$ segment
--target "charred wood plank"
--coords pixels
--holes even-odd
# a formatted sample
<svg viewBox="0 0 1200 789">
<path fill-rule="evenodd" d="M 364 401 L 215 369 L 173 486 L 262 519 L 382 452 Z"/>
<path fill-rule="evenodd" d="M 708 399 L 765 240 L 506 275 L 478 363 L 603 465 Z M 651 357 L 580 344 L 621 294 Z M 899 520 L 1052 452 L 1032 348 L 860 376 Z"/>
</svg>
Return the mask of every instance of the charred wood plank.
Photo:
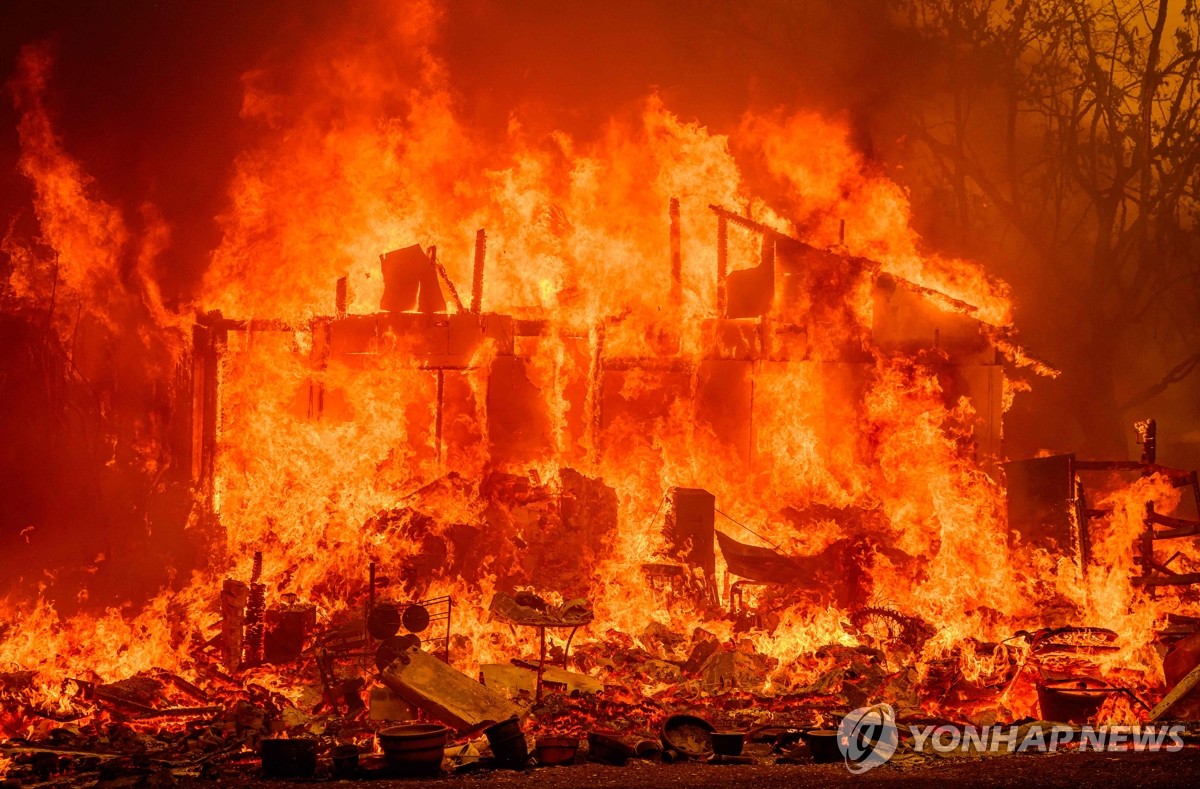
<svg viewBox="0 0 1200 789">
<path fill-rule="evenodd" d="M 223 583 L 220 600 L 221 606 L 221 641 L 224 667 L 230 672 L 237 671 L 241 666 L 244 643 L 245 611 L 249 598 L 249 586 L 244 582 L 227 578 Z"/>
<path fill-rule="evenodd" d="M 486 687 L 429 654 L 412 648 L 382 671 L 382 679 L 384 684 L 414 706 L 438 720 L 459 730 L 475 729 L 483 725 L 501 722 L 520 715 L 521 710 L 503 695 Z"/>
<path fill-rule="evenodd" d="M 1150 721 L 1156 721 L 1164 715 L 1181 699 L 1200 683 L 1200 665 L 1197 665 L 1175 685 L 1151 711 L 1150 716 Z"/>
<path fill-rule="evenodd" d="M 486 256 L 486 232 L 482 228 L 477 231 L 475 246 L 472 285 L 471 312 L 477 315 L 481 313 L 484 278 L 484 271 Z"/>
<path fill-rule="evenodd" d="M 1165 586 L 1200 584 L 1200 573 L 1187 573 L 1161 577 L 1136 577 L 1132 579 L 1132 583 L 1137 586 L 1144 586 L 1148 587 Z"/>
</svg>

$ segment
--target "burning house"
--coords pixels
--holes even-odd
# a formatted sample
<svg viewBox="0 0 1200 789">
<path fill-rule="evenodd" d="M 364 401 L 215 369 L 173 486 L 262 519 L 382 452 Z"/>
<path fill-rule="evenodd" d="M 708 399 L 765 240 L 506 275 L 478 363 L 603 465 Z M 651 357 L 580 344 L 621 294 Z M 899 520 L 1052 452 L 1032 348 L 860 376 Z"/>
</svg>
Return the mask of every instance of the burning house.
<svg viewBox="0 0 1200 789">
<path fill-rule="evenodd" d="M 914 230 L 909 195 L 858 149 L 848 123 L 805 112 L 748 113 L 729 137 L 680 119 L 657 94 L 599 136 L 527 135 L 514 120 L 499 144 L 463 122 L 434 47 L 434 18 L 415 13 L 397 21 L 385 54 L 338 46 L 290 88 L 256 71 L 243 76 L 242 114 L 270 141 L 237 154 L 219 236 L 187 298 L 168 308 L 150 272 L 169 234 L 146 208 L 139 226 L 103 200 L 57 134 L 43 100 L 50 60 L 43 50 L 25 51 L 15 83 L 23 174 L 33 183 L 38 242 L 5 237 L 11 268 L 2 296 L 64 354 L 69 375 L 106 384 L 97 413 L 121 413 L 130 380 L 113 371 L 132 358 L 157 399 L 114 431 L 106 467 L 127 464 L 148 479 L 148 502 L 175 483 L 187 510 L 174 519 L 191 552 L 143 604 L 90 611 L 83 583 L 75 615 L 60 617 L 41 589 L 0 601 L 0 775 L 22 783 L 113 779 L 384 778 L 583 761 L 764 765 L 921 763 L 944 728 L 957 755 L 985 749 L 998 730 L 1011 740 L 1054 726 L 1077 749 L 1096 726 L 1171 723 L 1180 745 L 1194 733 L 1199 678 L 1200 490 L 1196 472 L 1159 463 L 1157 422 L 1137 423 L 1141 459 L 1094 457 L 1083 451 L 1012 452 L 1004 422 L 1015 398 L 1058 373 L 1018 343 L 1009 288 L 974 263 L 929 252 Z M 859 754 L 861 726 L 880 724 Z"/>
<path fill-rule="evenodd" d="M 423 591 L 437 575 L 457 573 L 465 583 L 485 570 L 479 562 L 460 564 L 479 540 L 492 539 L 485 560 L 507 585 L 543 585 L 584 593 L 622 514 L 644 520 L 637 530 L 658 558 L 679 564 L 646 563 L 641 570 L 690 580 L 695 571 L 710 603 L 728 603 L 731 584 L 775 581 L 833 595 L 843 605 L 865 605 L 875 593 L 865 579 L 853 590 L 844 583 L 864 569 L 849 567 L 877 552 L 889 527 L 874 503 L 816 496 L 808 508 L 771 512 L 774 502 L 754 502 L 770 523 L 821 521 L 841 545 L 833 574 L 808 571 L 789 557 L 757 554 L 764 538 L 717 507 L 737 510 L 740 502 L 718 502 L 713 491 L 729 491 L 731 479 L 774 479 L 787 458 L 803 450 L 825 465 L 834 459 L 878 472 L 880 459 L 868 440 L 864 401 L 879 366 L 925 360 L 929 394 L 945 408 L 963 410 L 955 455 L 986 468 L 999 458 L 1004 360 L 992 341 L 1007 331 L 978 318 L 975 307 L 882 271 L 878 262 L 818 248 L 722 207 L 710 206 L 715 233 L 716 301 L 707 317 L 682 325 L 679 203 L 671 200 L 669 245 L 664 243 L 662 277 L 671 281 L 665 318 L 648 327 L 627 316 L 605 316 L 593 327 L 481 311 L 486 283 L 486 233 L 477 233 L 469 307 L 431 249 L 414 246 L 380 256 L 384 288 L 378 311 L 349 314 L 345 278 L 337 281 L 336 312 L 294 327 L 280 320 L 227 318 L 216 312 L 199 315 L 195 331 L 193 459 L 209 522 L 221 529 L 223 516 L 236 523 L 246 491 L 222 473 L 236 475 L 237 467 L 220 455 L 244 424 L 263 417 L 261 400 L 223 398 L 223 386 L 237 392 L 253 346 L 283 338 L 294 347 L 274 347 L 303 370 L 287 393 L 287 410 L 270 415 L 298 430 L 309 424 L 344 425 L 377 417 L 355 405 L 354 388 L 376 386 L 393 373 L 405 382 L 405 401 L 393 405 L 403 430 L 388 451 L 416 469 L 402 489 L 375 490 L 373 529 L 405 523 L 423 553 L 398 559 Z M 634 452 L 655 455 L 670 468 L 690 464 L 698 451 L 709 467 L 654 486 L 623 487 L 618 470 Z M 427 492 L 445 496 L 447 487 L 465 495 L 459 533 L 436 517 L 407 522 Z M 563 499 L 554 525 L 540 513 L 528 533 L 503 510 L 550 491 Z M 730 265 L 730 230 L 744 234 L 753 258 Z M 493 509 L 480 512 L 478 498 L 491 496 Z M 802 404 L 790 403 L 802 381 Z"/>
</svg>

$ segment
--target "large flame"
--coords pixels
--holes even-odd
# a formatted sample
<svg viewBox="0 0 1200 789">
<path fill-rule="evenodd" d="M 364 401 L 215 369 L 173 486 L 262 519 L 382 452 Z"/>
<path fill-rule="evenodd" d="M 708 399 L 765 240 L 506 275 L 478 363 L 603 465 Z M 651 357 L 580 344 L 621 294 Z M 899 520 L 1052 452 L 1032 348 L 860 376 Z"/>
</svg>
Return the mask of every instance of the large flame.
<svg viewBox="0 0 1200 789">
<path fill-rule="evenodd" d="M 1134 545 L 1147 499 L 1172 507 L 1178 493 L 1158 476 L 1115 491 L 1086 575 L 1068 558 L 1010 544 L 995 457 L 979 457 L 970 449 L 979 418 L 971 399 L 946 390 L 934 355 L 887 353 L 863 344 L 874 310 L 867 269 L 842 287 L 803 360 L 755 363 L 750 445 L 733 448 L 697 417 L 696 393 L 717 299 L 714 204 L 821 248 L 837 245 L 843 218 L 850 225 L 838 254 L 877 261 L 884 271 L 946 297 L 937 303 L 1000 328 L 1009 322 L 1007 290 L 972 264 L 927 254 L 911 228 L 906 195 L 853 149 L 845 123 L 805 112 L 746 116 L 734 140 L 676 116 L 656 94 L 593 136 L 532 136 L 514 116 L 502 141 L 485 136 L 458 118 L 448 69 L 434 55 L 440 11 L 416 2 L 390 14 L 369 43 L 322 42 L 286 75 L 268 68 L 246 75 L 242 116 L 258 141 L 239 155 L 217 246 L 193 307 L 232 319 L 274 321 L 268 330 L 231 331 L 223 362 L 214 500 L 223 542 L 210 566 L 137 612 L 113 610 L 62 621 L 45 601 L 8 601 L 0 663 L 38 670 L 37 692 L 53 704 L 68 677 L 114 680 L 157 667 L 197 679 L 199 645 L 211 636 L 221 578 L 249 578 L 253 552 L 262 551 L 270 601 L 291 592 L 315 604 L 325 624 L 361 606 L 369 561 L 385 568 L 413 599 L 452 595 L 455 607 L 453 662 L 464 669 L 529 653 L 530 645 L 486 613 L 493 591 L 537 585 L 552 566 L 571 565 L 597 616 L 579 642 L 642 637 L 651 621 L 683 634 L 701 626 L 729 640 L 733 624 L 698 605 L 668 604 L 643 575 L 644 563 L 673 559 L 662 533 L 660 504 L 672 485 L 713 492 L 726 530 L 745 541 L 811 557 L 853 537 L 871 568 L 867 597 L 932 625 L 925 661 L 956 655 L 972 677 L 995 672 L 996 652 L 964 648 L 1067 619 L 1119 630 L 1122 662 L 1160 681 L 1144 649 L 1174 598 L 1152 599 L 1133 587 Z M 378 254 L 414 243 L 434 245 L 451 281 L 469 294 L 476 229 L 488 230 L 483 311 L 545 322 L 545 330 L 519 339 L 552 451 L 515 461 L 488 452 L 487 380 L 499 353 L 493 341 L 478 345 L 466 366 L 440 381 L 458 405 L 435 436 L 439 375 L 414 363 L 410 338 L 387 336 L 369 353 L 318 358 L 314 319 L 334 315 L 335 280 L 348 277 L 350 314 L 375 314 L 383 291 Z M 50 61 L 37 49 L 27 54 L 17 89 L 24 172 L 35 185 L 37 214 L 65 293 L 121 331 L 110 294 L 136 300 L 159 331 L 186 323 L 161 307 L 150 271 L 165 227 L 137 238 L 62 147 L 43 105 Z M 828 666 L 813 656 L 820 646 L 860 642 L 846 618 L 851 603 L 831 597 L 789 600 L 773 627 L 749 631 L 755 650 L 781 660 L 771 685 L 800 688 Z M 564 467 L 602 481 L 616 492 L 617 528 L 593 546 L 541 531 L 548 523 L 536 500 L 487 494 L 482 482 L 564 489 Z M 625 404 L 598 431 L 587 428 L 595 403 L 576 391 L 590 376 L 595 353 L 608 360 L 670 358 L 676 366 L 634 366 L 605 378 L 610 398 Z M 670 199 L 680 200 L 682 299 L 672 302 L 667 247 Z M 14 292 L 32 294 L 48 263 L 11 242 Z M 743 177 L 735 150 L 761 159 L 781 201 L 767 206 Z M 731 269 L 748 268 L 760 253 L 758 238 L 734 228 L 728 237 Z M 864 361 L 853 370 L 836 356 L 847 343 L 858 342 Z M 5 733 L 29 731 L 27 719 L 0 720 Z M 1048 598 L 1070 600 L 1069 614 L 1047 612 Z M 1014 714 L 1029 712 L 1030 698 L 1006 700 Z M 273 687 L 288 688 L 286 677 L 260 668 Z M 471 557 L 472 538 L 497 550 Z M 325 398 L 319 418 L 308 400 L 316 390 Z M 176 339 L 171 358 L 186 358 L 189 350 Z"/>
</svg>

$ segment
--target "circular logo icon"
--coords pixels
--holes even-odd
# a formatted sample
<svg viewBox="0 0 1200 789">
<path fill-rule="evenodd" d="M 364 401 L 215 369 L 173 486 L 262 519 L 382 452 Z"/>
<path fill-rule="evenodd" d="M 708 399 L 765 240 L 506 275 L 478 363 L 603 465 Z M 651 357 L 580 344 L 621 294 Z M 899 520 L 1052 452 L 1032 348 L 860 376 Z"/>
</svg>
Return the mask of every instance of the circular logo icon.
<svg viewBox="0 0 1200 789">
<path fill-rule="evenodd" d="M 896 751 L 898 744 L 898 735 L 893 708 L 887 704 L 878 704 L 853 710 L 843 718 L 838 727 L 838 744 L 848 770 L 854 774 L 860 774 L 885 763 Z"/>
</svg>

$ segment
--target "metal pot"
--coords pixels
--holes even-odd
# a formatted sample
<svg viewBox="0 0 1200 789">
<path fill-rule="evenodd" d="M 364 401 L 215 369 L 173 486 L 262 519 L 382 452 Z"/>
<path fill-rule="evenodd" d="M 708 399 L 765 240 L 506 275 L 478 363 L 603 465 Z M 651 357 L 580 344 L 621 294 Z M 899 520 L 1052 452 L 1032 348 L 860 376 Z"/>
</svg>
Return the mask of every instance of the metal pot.
<svg viewBox="0 0 1200 789">
<path fill-rule="evenodd" d="M 518 719 L 514 717 L 506 721 L 492 725 L 484 730 L 497 764 L 504 767 L 519 769 L 526 767 L 528 763 L 528 747 Z"/>
<path fill-rule="evenodd" d="M 377 738 L 390 768 L 401 775 L 421 776 L 437 774 L 440 770 L 449 729 L 444 726 L 435 724 L 409 724 L 382 729 L 377 734 Z"/>
<path fill-rule="evenodd" d="M 809 730 L 802 733 L 801 737 L 809 747 L 815 762 L 820 763 L 835 763 L 843 759 L 838 743 L 839 733 L 835 730 Z"/>
<path fill-rule="evenodd" d="M 575 737 L 549 736 L 537 737 L 535 748 L 538 763 L 544 766 L 553 766 L 569 764 L 574 761 L 579 745 L 579 739 Z"/>
<path fill-rule="evenodd" d="M 259 751 L 264 777 L 273 778 L 311 778 L 315 773 L 317 764 L 316 749 L 316 742 L 310 739 L 264 738 L 260 743 Z"/>
<path fill-rule="evenodd" d="M 661 736 L 665 745 L 691 758 L 704 758 L 712 753 L 711 733 L 716 729 L 709 721 L 694 715 L 678 714 L 667 718 L 662 725 Z"/>
<path fill-rule="evenodd" d="M 740 731 L 718 731 L 711 734 L 712 747 L 715 754 L 725 756 L 740 756 L 744 747 L 745 733 Z"/>
</svg>

